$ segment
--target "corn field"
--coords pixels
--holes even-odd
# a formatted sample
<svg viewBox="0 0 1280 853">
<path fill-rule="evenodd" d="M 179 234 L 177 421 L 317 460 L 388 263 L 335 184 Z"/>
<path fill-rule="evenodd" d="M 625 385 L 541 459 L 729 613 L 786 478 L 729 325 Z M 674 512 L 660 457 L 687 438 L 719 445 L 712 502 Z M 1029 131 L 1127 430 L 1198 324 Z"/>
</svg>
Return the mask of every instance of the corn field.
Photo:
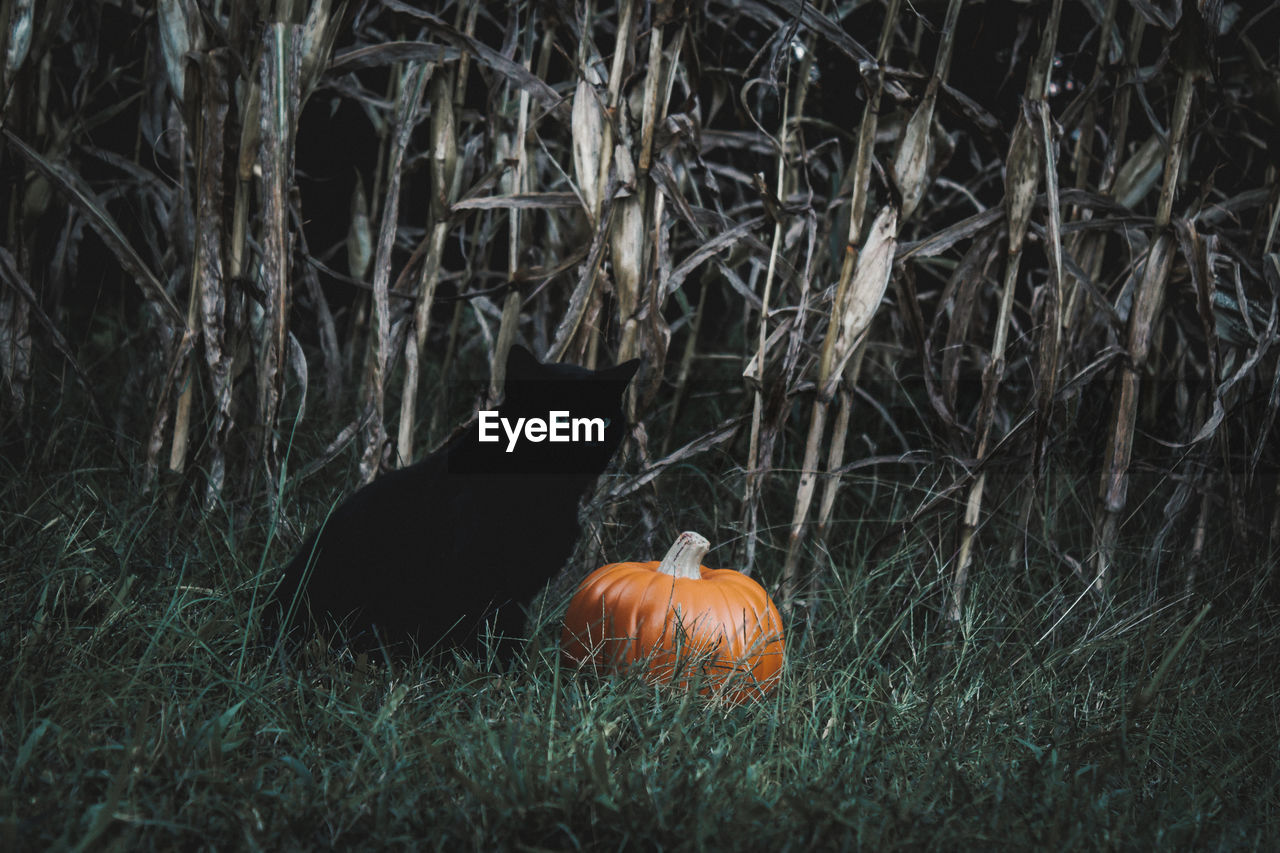
<svg viewBox="0 0 1280 853">
<path fill-rule="evenodd" d="M 1059 565 L 1079 595 L 1105 601 L 1120 565 L 1144 566 L 1142 584 L 1173 594 L 1240 580 L 1196 575 L 1209 545 L 1240 555 L 1274 555 L 1280 536 L 1277 342 L 1280 338 L 1280 3 L 1213 0 L 635 2 L 426 3 L 4 0 L 0 5 L 2 55 L 0 354 L 5 454 L 48 455 L 49 423 L 73 421 L 107 434 L 138 489 L 173 489 L 191 500 L 281 512 L 281 488 L 352 452 L 363 480 L 422 456 L 475 406 L 455 392 L 480 375 L 498 395 L 508 348 L 522 340 L 543 357 L 594 366 L 640 357 L 622 469 L 597 495 L 614 519 L 664 541 L 673 485 L 691 465 L 716 480 L 714 515 L 732 536 L 737 566 L 779 584 L 783 603 L 807 602 L 825 581 L 813 560 L 867 518 L 870 561 L 909 530 L 927 531 L 949 591 L 938 612 L 961 621 L 971 583 L 989 563 Z M 305 457 L 293 445 L 301 434 L 323 436 Z M 1257 593 L 1276 579 L 1246 577 Z"/>
</svg>

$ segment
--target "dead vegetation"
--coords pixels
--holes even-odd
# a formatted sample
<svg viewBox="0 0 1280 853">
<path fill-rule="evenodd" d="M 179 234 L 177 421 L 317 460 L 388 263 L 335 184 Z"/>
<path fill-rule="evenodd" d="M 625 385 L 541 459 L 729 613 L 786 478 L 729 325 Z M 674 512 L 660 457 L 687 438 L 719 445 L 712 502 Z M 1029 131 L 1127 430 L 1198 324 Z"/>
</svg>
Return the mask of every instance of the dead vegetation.
<svg viewBox="0 0 1280 853">
<path fill-rule="evenodd" d="M 877 517 L 879 541 L 927 525 L 950 579 L 946 616 L 960 620 L 985 526 L 1000 517 L 1002 560 L 1032 547 L 1098 597 L 1107 596 L 1118 549 L 1141 550 L 1148 566 L 1177 565 L 1176 591 L 1193 589 L 1198 556 L 1214 536 L 1234 554 L 1273 554 L 1280 532 L 1275 421 L 1280 396 L 1277 123 L 1280 119 L 1280 61 L 1262 31 L 1280 21 L 1277 3 L 1081 0 L 1028 3 L 773 2 L 432 4 L 282 0 L 270 5 L 188 1 L 29 4 L 0 4 L 4 64 L 0 359 L 8 446 L 31 448 L 64 380 L 89 417 L 114 428 L 122 451 L 141 445 L 140 488 L 181 481 L 204 498 L 276 507 L 279 480 L 356 444 L 364 478 L 421 454 L 445 430 L 445 393 L 480 362 L 501 365 L 517 337 L 554 357 L 592 365 L 639 356 L 647 366 L 636 391 L 627 476 L 604 496 L 615 505 L 653 495 L 680 464 L 715 465 L 731 488 L 713 514 L 738 534 L 740 567 L 758 568 L 760 542 L 788 600 L 818 579 L 809 560 L 865 502 L 840 502 L 850 477 L 910 496 Z M 284 465 L 296 429 L 326 429 L 327 454 Z M 666 536 L 652 512 L 634 511 L 642 540 Z"/>
</svg>

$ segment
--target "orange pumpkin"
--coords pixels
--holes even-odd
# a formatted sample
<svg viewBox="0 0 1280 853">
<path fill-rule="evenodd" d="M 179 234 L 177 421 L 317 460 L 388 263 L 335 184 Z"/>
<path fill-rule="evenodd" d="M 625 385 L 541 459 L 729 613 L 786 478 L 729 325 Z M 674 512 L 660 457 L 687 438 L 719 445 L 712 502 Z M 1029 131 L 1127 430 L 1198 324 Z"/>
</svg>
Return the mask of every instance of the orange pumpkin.
<svg viewBox="0 0 1280 853">
<path fill-rule="evenodd" d="M 700 677 L 704 695 L 720 694 L 733 703 L 760 698 L 778 683 L 785 653 L 781 616 L 765 590 L 755 581 L 732 569 L 713 570 L 699 565 L 709 548 L 709 541 L 695 532 L 682 532 L 662 561 L 617 563 L 598 568 L 581 583 L 566 610 L 561 651 L 574 665 L 589 665 L 613 673 L 638 665 L 651 681 L 685 686 Z"/>
</svg>

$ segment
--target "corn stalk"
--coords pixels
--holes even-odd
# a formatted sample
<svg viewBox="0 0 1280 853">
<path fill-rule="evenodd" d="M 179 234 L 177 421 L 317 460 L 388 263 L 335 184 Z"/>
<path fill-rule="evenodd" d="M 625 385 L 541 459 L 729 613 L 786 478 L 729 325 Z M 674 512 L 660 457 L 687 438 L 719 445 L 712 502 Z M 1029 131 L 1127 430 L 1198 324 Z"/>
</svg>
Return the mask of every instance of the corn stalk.
<svg viewBox="0 0 1280 853">
<path fill-rule="evenodd" d="M 431 191 L 431 219 L 426 256 L 419 271 L 415 291 L 416 299 L 412 320 L 412 334 L 407 335 L 404 349 L 405 365 L 397 439 L 397 465 L 407 465 L 413 458 L 412 442 L 417 394 L 419 389 L 419 366 L 425 345 L 431 311 L 439 278 L 441 260 L 449 227 L 450 206 L 458 197 L 457 164 L 458 150 L 454 106 L 454 82 L 450 74 L 436 73 L 429 84 L 427 100 L 430 105 L 432 158 Z"/>
<path fill-rule="evenodd" d="M 867 247 L 875 257 L 863 260 L 862 225 L 869 193 L 873 152 L 884 85 L 882 67 L 876 67 L 860 125 L 854 162 L 846 246 L 818 369 L 818 389 L 813 404 L 803 466 L 783 572 L 785 588 L 793 594 L 798 587 L 799 555 L 815 482 L 814 474 L 833 393 L 840 400 L 827 457 L 827 474 L 819 509 L 818 538 L 824 541 L 841 478 L 836 471 L 842 463 L 853 401 L 848 387 L 857 382 L 865 347 L 867 327 L 883 296 L 892 264 L 894 239 L 899 228 L 896 213 L 892 222 L 885 218 L 890 206 L 882 209 L 870 231 Z M 923 139 L 917 151 L 903 159 L 901 154 L 909 148 L 905 138 L 900 151 L 900 174 L 921 185 L 914 193 L 917 205 L 925 190 L 923 164 L 928 160 L 928 127 L 933 112 L 930 101 Z M 959 1 L 951 0 L 935 75 L 928 87 L 933 96 L 945 72 Z M 878 66 L 886 61 L 893 33 L 898 24 L 900 1 L 891 0 L 886 12 L 876 56 Z"/>
<path fill-rule="evenodd" d="M 366 389 L 366 411 L 372 411 L 365 428 L 364 443 L 360 466 L 362 480 L 368 482 L 376 476 L 382 460 L 385 438 L 384 410 L 386 378 L 390 365 L 391 338 L 389 297 L 392 252 L 397 228 L 403 159 L 412 133 L 416 125 L 426 85 L 434 70 L 434 65 L 408 61 L 403 67 L 398 79 L 399 94 L 396 100 L 394 129 L 388 161 L 386 190 L 379 222 L 379 234 L 374 264 L 372 333 L 369 348 L 370 369 Z"/>
<path fill-rule="evenodd" d="M 532 232 L 527 219 L 522 217 L 520 208 L 512 207 L 509 212 L 508 243 L 508 289 L 504 299 L 500 324 L 494 348 L 495 352 L 491 372 L 490 399 L 495 401 L 504 385 L 507 355 L 518 334 L 520 311 L 524 296 L 517 284 L 521 247 L 527 245 Z M 521 88 L 517 97 L 518 109 L 515 135 L 510 141 L 509 159 L 514 161 L 513 171 L 504 176 L 504 185 L 512 195 L 528 192 L 533 177 L 528 140 L 530 102 L 528 89 Z M 525 69 L 532 68 L 532 32 L 530 31 L 525 53 Z M 546 62 L 549 46 L 544 39 L 541 62 Z"/>
<path fill-rule="evenodd" d="M 772 465 L 772 454 L 781 419 L 779 409 L 785 405 L 787 374 L 794 363 L 806 313 L 811 258 L 806 259 L 796 320 L 769 332 L 774 284 L 780 262 L 791 266 L 781 255 L 784 232 L 789 217 L 782 205 L 798 182 L 793 149 L 800 137 L 800 120 L 810 81 L 810 70 L 813 59 L 813 36 L 804 45 L 801 67 L 792 93 L 792 63 L 786 62 L 782 88 L 781 120 L 777 136 L 772 138 L 772 147 L 777 151 L 776 195 L 771 192 L 762 172 L 754 177 L 767 216 L 773 220 L 774 226 L 760 305 L 756 351 L 744 369 L 743 376 L 752 392 L 752 412 L 748 459 L 742 503 L 743 513 L 742 571 L 750 573 L 753 568 L 758 536 L 758 517 L 762 483 Z M 769 348 L 784 335 L 789 334 L 788 346 L 777 380 L 766 381 L 765 369 Z M 780 34 L 779 51 L 789 51 L 794 43 L 793 30 Z M 791 592 L 784 584 L 782 606 L 789 609 Z M 762 124 L 752 119 L 762 135 L 767 134 Z M 740 94 L 745 102 L 749 85 Z"/>
<path fill-rule="evenodd" d="M 211 508 L 221 495 L 226 475 L 225 445 L 228 431 L 233 423 L 231 407 L 231 354 L 228 349 L 226 321 L 227 296 L 224 281 L 224 252 L 223 189 L 224 159 L 227 155 L 226 120 L 229 110 L 228 77 L 224 62 L 210 53 L 201 64 L 199 117 L 196 122 L 196 227 L 192 287 L 200 302 L 199 322 L 212 399 L 212 418 L 209 427 L 208 479 L 205 496 L 206 509 Z"/>
<path fill-rule="evenodd" d="M 1008 252 L 1000 303 L 989 361 L 984 369 L 974 457 L 978 470 L 970 488 L 961 529 L 960 545 L 946 615 L 953 623 L 960 620 L 973 553 L 973 543 L 980 518 L 986 473 L 981 467 L 986 463 L 998 389 L 1005 369 L 1005 355 L 1014 295 L 1025 236 L 1041 175 L 1041 160 L 1037 155 L 1036 146 L 1044 125 L 1038 115 L 1048 109 L 1046 97 L 1063 0 L 1054 0 L 1041 36 L 1038 51 L 1029 70 L 1024 95 L 1024 106 L 1013 131 L 1007 159 L 1004 205 L 1008 231 Z"/>
<path fill-rule="evenodd" d="M 1172 206 L 1182 168 L 1195 83 L 1208 70 L 1201 62 L 1184 60 L 1179 75 L 1163 168 L 1163 181 L 1154 223 L 1154 233 L 1140 276 L 1129 319 L 1127 358 L 1121 366 L 1104 459 L 1104 468 L 1100 485 L 1099 521 L 1095 541 L 1095 575 L 1092 586 L 1099 593 L 1105 592 L 1106 582 L 1113 561 L 1120 516 L 1126 504 L 1129 474 L 1142 374 L 1146 369 L 1166 284 L 1174 258 L 1175 242 L 1171 228 Z M 1185 17 L 1199 14 L 1193 7 L 1184 11 L 1184 24 L 1190 23 Z"/>
<path fill-rule="evenodd" d="M 270 479 L 274 480 L 278 448 L 277 419 L 284 390 L 284 363 L 286 355 L 292 245 L 291 234 L 286 224 L 289 216 L 289 193 L 293 172 L 293 141 L 301 99 L 300 73 L 302 58 L 302 40 L 299 26 L 276 22 L 264 28 L 259 74 L 261 96 L 259 164 L 261 168 L 262 234 L 261 288 L 265 294 L 265 312 L 262 335 L 259 340 L 258 401 L 259 453 Z"/>
</svg>

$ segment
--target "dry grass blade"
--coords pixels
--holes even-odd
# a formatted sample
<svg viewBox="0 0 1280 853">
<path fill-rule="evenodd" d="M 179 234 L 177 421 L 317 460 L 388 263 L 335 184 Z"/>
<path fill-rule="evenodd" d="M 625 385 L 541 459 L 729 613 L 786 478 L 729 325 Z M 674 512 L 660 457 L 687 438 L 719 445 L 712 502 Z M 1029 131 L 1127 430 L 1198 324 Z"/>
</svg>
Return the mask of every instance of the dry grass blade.
<svg viewBox="0 0 1280 853">
<path fill-rule="evenodd" d="M 798 0 L 778 0 L 777 5 L 800 20 L 804 25 L 828 41 L 839 50 L 857 61 L 862 71 L 877 64 L 877 59 L 864 47 L 849 35 L 836 23 L 811 4 Z M 906 93 L 899 87 L 891 91 L 895 98 L 905 99 Z M 743 4 L 749 6 L 754 4 Z"/>
<path fill-rule="evenodd" d="M 1006 276 L 1006 281 L 1016 279 L 1017 267 L 1040 181 L 1042 160 L 1037 147 L 1040 131 L 1039 109 L 1042 101 L 1025 104 L 1012 133 L 1007 161 L 1004 205 L 1008 229 L 1008 252 L 1011 259 L 1008 266 L 1013 276 Z M 997 328 L 1005 328 L 1002 323 Z"/>
<path fill-rule="evenodd" d="M 987 232 L 1004 218 L 1004 208 L 993 207 L 979 213 L 974 214 L 927 237 L 911 242 L 905 242 L 899 245 L 897 256 L 900 261 L 916 258 L 925 258 L 938 256 L 950 249 L 961 241 L 973 238 Z"/>
<path fill-rule="evenodd" d="M 583 320 L 587 313 L 596 287 L 596 282 L 603 262 L 614 204 L 607 198 L 601 212 L 602 220 L 592 235 L 592 242 L 582 266 L 578 281 L 570 297 L 554 333 L 553 342 L 548 352 L 548 359 L 560 360 L 568 351 L 583 325 Z"/>
<path fill-rule="evenodd" d="M 309 372 L 305 355 L 301 345 L 294 333 L 290 331 L 287 336 L 288 362 L 298 384 L 298 408 L 294 419 L 299 422 L 305 417 L 307 393 L 309 382 Z"/>
<path fill-rule="evenodd" d="M 1116 174 L 1112 193 L 1118 202 L 1125 208 L 1136 209 L 1155 187 L 1159 180 L 1164 164 L 1165 155 L 1163 141 L 1159 135 L 1153 133 L 1133 155 L 1121 165 Z"/>
</svg>

